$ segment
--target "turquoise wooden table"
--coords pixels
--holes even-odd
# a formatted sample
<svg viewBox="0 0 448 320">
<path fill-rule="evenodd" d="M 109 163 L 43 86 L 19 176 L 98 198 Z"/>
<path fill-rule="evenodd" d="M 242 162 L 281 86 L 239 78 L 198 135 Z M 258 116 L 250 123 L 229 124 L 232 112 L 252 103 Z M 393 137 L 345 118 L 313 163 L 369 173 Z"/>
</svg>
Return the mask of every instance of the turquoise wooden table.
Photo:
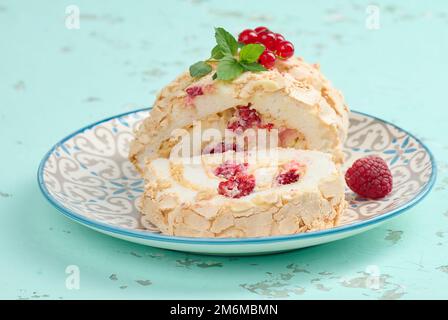
<svg viewBox="0 0 448 320">
<path fill-rule="evenodd" d="M 0 298 L 27 299 L 135 298 L 140 299 L 183 298 L 230 298 L 234 299 L 279 298 L 303 299 L 316 298 L 402 299 L 421 298 L 448 298 L 448 144 L 447 140 L 448 8 L 446 1 L 376 1 L 377 6 L 369 6 L 369 1 L 243 1 L 170 0 L 158 1 L 0 1 L 0 147 Z M 308 61 L 321 63 L 323 71 L 345 95 L 351 108 L 378 116 L 409 130 L 429 145 L 436 157 L 439 173 L 435 188 L 421 203 L 404 214 L 382 226 L 358 236 L 319 246 L 277 255 L 249 257 L 212 257 L 173 252 L 133 244 L 97 233 L 63 217 L 41 195 L 35 179 L 40 158 L 60 138 L 91 122 L 116 114 L 151 105 L 156 91 L 195 61 L 205 57 L 213 44 L 213 26 L 223 26 L 234 32 L 259 25 L 266 25 L 283 33 L 296 44 L 296 52 Z M 79 25 L 71 19 L 79 8 Z"/>
</svg>

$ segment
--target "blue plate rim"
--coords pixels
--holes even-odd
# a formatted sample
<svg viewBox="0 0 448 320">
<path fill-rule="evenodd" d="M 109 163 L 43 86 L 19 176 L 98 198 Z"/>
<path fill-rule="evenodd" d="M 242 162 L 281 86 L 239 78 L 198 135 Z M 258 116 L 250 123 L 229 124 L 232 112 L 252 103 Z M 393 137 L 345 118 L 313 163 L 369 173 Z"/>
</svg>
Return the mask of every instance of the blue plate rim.
<svg viewBox="0 0 448 320">
<path fill-rule="evenodd" d="M 351 112 L 372 118 L 390 125 L 415 139 L 426 151 L 430 157 L 432 170 L 430 179 L 423 189 L 410 201 L 404 205 L 389 212 L 364 221 L 324 230 L 281 236 L 240 238 L 199 238 L 172 236 L 128 229 L 122 227 L 114 226 L 85 217 L 65 207 L 56 199 L 50 194 L 44 182 L 43 172 L 45 164 L 50 156 L 56 149 L 74 136 L 105 122 L 139 112 L 152 110 L 149 108 L 140 108 L 103 119 L 86 126 L 68 135 L 55 144 L 44 156 L 41 161 L 37 173 L 37 177 L 39 188 L 44 196 L 56 209 L 69 218 L 91 228 L 122 236 L 160 242 L 177 243 L 196 245 L 239 245 L 243 244 L 247 245 L 265 243 L 272 243 L 315 238 L 350 232 L 370 226 L 392 218 L 411 208 L 421 201 L 432 189 L 436 180 L 437 172 L 435 157 L 428 147 L 418 138 L 406 130 L 390 122 L 369 114 L 352 110 Z"/>
</svg>

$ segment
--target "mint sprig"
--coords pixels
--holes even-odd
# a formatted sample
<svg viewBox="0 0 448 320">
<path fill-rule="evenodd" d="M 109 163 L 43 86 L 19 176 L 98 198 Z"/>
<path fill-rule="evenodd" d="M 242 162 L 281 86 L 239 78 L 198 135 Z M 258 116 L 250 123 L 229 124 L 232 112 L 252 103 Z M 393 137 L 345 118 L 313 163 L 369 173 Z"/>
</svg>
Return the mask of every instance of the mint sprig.
<svg viewBox="0 0 448 320">
<path fill-rule="evenodd" d="M 203 61 L 200 61 L 190 66 L 189 70 L 192 77 L 201 77 L 206 75 L 212 71 L 212 67 L 210 65 Z"/>
<path fill-rule="evenodd" d="M 266 48 L 262 45 L 258 44 L 248 44 L 244 46 L 243 46 L 240 51 L 240 61 L 246 63 L 253 63 L 257 62 L 260 56 Z"/>
<path fill-rule="evenodd" d="M 219 28 L 215 28 L 215 36 L 216 42 L 219 47 L 221 51 L 224 55 L 232 55 L 232 56 L 236 54 L 238 49 L 238 44 L 237 40 L 233 37 L 233 35 L 226 31 L 224 28 L 218 27 Z"/>
<path fill-rule="evenodd" d="M 265 67 L 260 64 L 255 62 L 249 63 L 244 62 L 240 62 L 240 64 L 244 69 L 246 71 L 257 72 L 264 71 L 268 70 Z"/>
<path fill-rule="evenodd" d="M 244 72 L 244 69 L 242 65 L 233 57 L 225 56 L 224 58 L 219 61 L 217 68 L 217 79 L 222 80 L 232 80 L 236 78 Z"/>
<path fill-rule="evenodd" d="M 211 59 L 213 59 L 218 60 L 224 57 L 224 55 L 219 45 L 217 45 L 212 49 L 211 54 Z"/>
<path fill-rule="evenodd" d="M 245 71 L 258 72 L 267 70 L 262 65 L 257 62 L 260 56 L 266 48 L 260 44 L 249 44 L 245 45 L 237 42 L 237 40 L 228 32 L 223 28 L 220 27 L 215 29 L 216 46 L 212 49 L 210 58 L 205 61 L 200 61 L 190 66 L 190 75 L 193 77 L 198 78 L 208 74 L 213 70 L 209 62 L 213 61 L 217 62 L 217 70 L 211 79 L 216 80 L 214 79 L 229 81 L 233 80 L 239 76 Z"/>
</svg>

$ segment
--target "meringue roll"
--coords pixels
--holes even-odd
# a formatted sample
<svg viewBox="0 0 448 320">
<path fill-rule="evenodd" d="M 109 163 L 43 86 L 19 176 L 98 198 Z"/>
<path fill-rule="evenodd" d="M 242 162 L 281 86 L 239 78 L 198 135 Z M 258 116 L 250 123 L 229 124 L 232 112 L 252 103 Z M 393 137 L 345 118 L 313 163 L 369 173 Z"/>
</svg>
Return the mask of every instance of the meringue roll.
<svg viewBox="0 0 448 320">
<path fill-rule="evenodd" d="M 344 180 L 337 165 L 332 160 L 332 156 L 327 153 L 289 148 L 277 148 L 264 153 L 255 150 L 244 152 L 229 151 L 188 158 L 169 158 L 159 157 L 148 161 L 145 167 L 145 190 L 141 204 L 142 221 L 144 226 L 149 223 L 156 225 L 163 234 L 190 237 L 254 237 L 284 235 L 323 229 L 335 226 L 346 204 L 344 197 Z"/>
<path fill-rule="evenodd" d="M 135 139 L 131 142 L 129 159 L 142 174 L 146 160 L 169 157 L 173 147 L 179 143 L 180 138 L 175 133 L 179 128 L 193 136 L 195 124 L 199 126 L 202 136 L 209 128 L 221 135 L 223 141 L 228 132 L 238 136 L 246 130 L 271 130 L 277 135 L 278 147 L 321 151 L 331 154 L 334 161 L 339 164 L 343 162 L 342 146 L 347 135 L 349 110 L 341 93 L 333 87 L 320 71 L 318 65 L 305 63 L 301 58 L 293 57 L 287 60 L 279 60 L 272 70 L 260 72 L 246 72 L 232 81 L 213 80 L 212 76 L 213 72 L 199 79 L 190 77 L 189 73 L 184 73 L 160 91 L 157 97 L 149 116 L 145 119 L 135 134 Z M 208 141 L 203 138 L 195 155 L 216 151 L 216 147 L 221 145 L 219 141 Z M 238 151 L 245 150 L 245 146 L 224 143 L 221 151 L 233 150 Z M 213 69 L 217 66 L 212 63 Z"/>
<path fill-rule="evenodd" d="M 130 146 L 129 159 L 145 179 L 145 191 L 141 201 L 142 224 L 148 228 L 154 225 L 164 234 L 191 237 L 253 237 L 286 235 L 334 227 L 346 206 L 344 195 L 345 182 L 339 168 L 343 162 L 343 144 L 347 135 L 349 111 L 343 97 L 320 72 L 318 65 L 307 64 L 300 58 L 294 58 L 279 60 L 273 69 L 261 72 L 245 72 L 232 81 L 213 80 L 213 72 L 201 78 L 193 78 L 186 72 L 161 90 L 148 117 L 140 125 Z M 217 66 L 210 62 L 215 71 Z"/>
</svg>

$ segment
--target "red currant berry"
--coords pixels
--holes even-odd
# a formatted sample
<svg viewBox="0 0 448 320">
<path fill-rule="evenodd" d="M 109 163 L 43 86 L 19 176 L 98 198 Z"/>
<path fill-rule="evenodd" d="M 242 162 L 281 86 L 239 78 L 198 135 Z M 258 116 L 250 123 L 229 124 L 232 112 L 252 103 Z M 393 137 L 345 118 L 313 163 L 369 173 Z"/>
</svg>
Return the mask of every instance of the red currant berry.
<svg viewBox="0 0 448 320">
<path fill-rule="evenodd" d="M 253 30 L 257 33 L 259 33 L 264 31 L 268 31 L 270 30 L 266 27 L 264 26 L 260 26 L 256 28 Z"/>
<path fill-rule="evenodd" d="M 248 44 L 257 42 L 258 38 L 258 36 L 256 32 L 254 30 L 250 29 L 245 29 L 247 30 L 244 30 L 239 34 L 238 41 L 245 44 Z"/>
<path fill-rule="evenodd" d="M 274 33 L 269 31 L 263 31 L 258 34 L 258 42 L 259 42 L 264 45 L 267 49 L 272 51 L 275 50 L 276 42 L 276 37 Z"/>
<path fill-rule="evenodd" d="M 273 53 L 267 50 L 265 50 L 261 55 L 259 58 L 259 63 L 263 65 L 265 68 L 270 69 L 275 65 L 276 57 Z"/>
<path fill-rule="evenodd" d="M 294 47 L 292 43 L 288 41 L 283 41 L 279 43 L 277 43 L 276 48 L 276 55 L 284 59 L 287 59 L 293 56 L 294 54 Z"/>
<path fill-rule="evenodd" d="M 277 44 L 283 41 L 285 41 L 285 39 L 283 35 L 278 33 L 275 33 Z"/>
</svg>

